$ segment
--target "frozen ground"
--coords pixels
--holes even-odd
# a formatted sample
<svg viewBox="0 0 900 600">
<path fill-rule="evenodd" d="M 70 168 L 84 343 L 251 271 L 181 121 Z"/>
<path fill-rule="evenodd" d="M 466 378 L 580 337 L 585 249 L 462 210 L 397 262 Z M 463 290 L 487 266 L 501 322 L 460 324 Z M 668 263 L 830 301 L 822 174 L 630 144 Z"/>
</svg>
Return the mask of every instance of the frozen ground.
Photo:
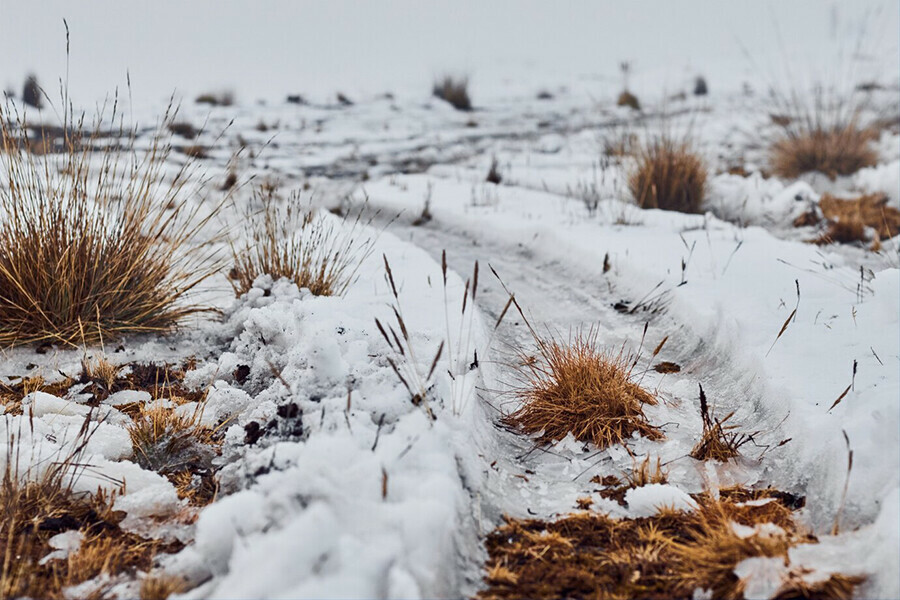
<svg viewBox="0 0 900 600">
<path fill-rule="evenodd" d="M 254 183 L 277 180 L 284 191 L 303 188 L 322 205 L 382 209 L 368 236 L 386 228 L 345 298 L 317 298 L 282 282 L 265 281 L 235 301 L 223 276 L 204 291 L 224 317 L 196 323 L 170 338 L 132 340 L 115 361 L 200 359 L 188 382 L 211 390 L 203 419 L 228 425 L 220 466 L 221 496 L 189 519 L 168 480 L 133 464 L 123 416 L 110 401 L 103 427 L 92 440 L 82 488 L 128 482 L 117 507 L 128 513 L 127 527 L 189 542 L 180 554 L 162 559 L 161 568 L 199 584 L 189 597 L 456 597 L 477 592 L 484 555 L 480 541 L 506 514 L 550 518 L 574 510 L 577 498 L 593 495 L 595 506 L 621 517 L 648 514 L 660 503 L 691 506 L 687 494 L 732 483 L 777 487 L 808 498 L 802 517 L 822 543 L 798 548 L 791 559 L 819 574 L 837 571 L 869 577 L 858 597 L 900 598 L 900 404 L 900 240 L 882 240 L 882 250 L 805 244 L 816 232 L 789 226 L 826 192 L 882 191 L 900 208 L 900 138 L 895 130 L 882 133 L 879 166 L 833 182 L 811 176 L 795 182 L 763 177 L 766 142 L 773 133 L 765 91 L 779 51 L 771 24 L 776 18 L 809 79 L 833 64 L 820 48 L 848 48 L 862 19 L 897 25 L 896 4 L 859 8 L 750 10 L 727 32 L 699 22 L 718 37 L 701 47 L 700 36 L 673 36 L 621 56 L 606 49 L 598 63 L 583 54 L 550 77 L 555 56 L 537 57 L 532 65 L 517 38 L 507 53 L 523 58 L 507 70 L 503 52 L 478 48 L 407 58 L 423 80 L 403 90 L 410 77 L 395 64 L 380 81 L 373 74 L 383 65 L 346 57 L 346 81 L 315 76 L 329 64 L 303 61 L 295 76 L 307 86 L 250 75 L 244 62 L 199 77 L 188 61 L 145 81 L 153 91 L 134 102 L 132 115 L 146 133 L 166 104 L 146 99 L 166 95 L 175 77 L 190 94 L 242 82 L 235 106 L 210 108 L 184 102 L 177 118 L 205 129 L 196 140 L 173 139 L 172 165 L 184 159 L 177 148 L 196 143 L 209 148 L 203 164 L 211 194 L 230 168 L 239 175 L 231 230 L 241 236 L 239 217 Z M 597 327 L 603 345 L 644 350 L 637 377 L 665 401 L 646 410 L 667 436 L 663 441 L 633 440 L 631 450 L 667 463 L 670 486 L 633 492 L 628 509 L 598 496 L 590 479 L 631 469 L 633 458 L 617 447 L 599 452 L 569 438 L 545 449 L 497 424 L 511 408 L 509 363 L 531 337 L 515 315 L 491 332 L 508 296 L 486 267 L 492 265 L 537 326 L 564 336 L 579 327 Z M 710 167 L 710 191 L 703 216 L 639 209 L 627 202 L 627 161 L 601 159 L 604 143 L 627 131 L 640 136 L 659 130 L 663 113 L 667 127 L 690 129 Z M 374 324 L 395 322 L 382 254 L 390 261 L 419 374 L 425 377 L 440 341 L 452 344 L 428 385 L 428 406 L 415 406 L 387 361 L 396 358 Z M 4 420 L 5 431 L 30 431 L 25 448 L 35 461 L 61 451 L 81 422 L 79 399 L 33 395 L 34 429 L 20 416 Z M 700 433 L 698 383 L 719 412 L 759 435 L 740 460 L 729 464 L 700 463 L 687 456 Z M 872 100 L 895 116 L 898 106 L 897 27 L 878 38 L 877 53 L 846 58 L 841 69 L 882 82 Z M 427 95 L 431 74 L 446 64 L 479 65 L 472 82 L 476 111 L 462 114 Z M 5 353 L 0 375 L 74 373 L 82 357 L 79 352 L 20 350 Z M 634 88 L 648 107 L 640 116 L 612 105 L 619 88 L 617 61 L 637 57 Z M 341 8 L 317 7 L 295 17 L 300 31 L 280 48 L 288 65 L 312 53 L 302 32 Z M 618 7 L 603 22 L 613 32 L 634 17 L 657 29 L 668 12 Z M 533 13 L 526 31 L 573 25 L 573 46 L 598 37 L 593 29 Z M 479 294 L 461 315 L 462 283 L 480 262 Z M 658 360 L 677 362 L 682 372 L 662 375 L 651 369 L 649 351 L 668 335 Z M 695 74 L 708 76 L 710 96 L 665 99 L 690 88 Z M 847 478 L 847 437 L 854 456 L 838 536 L 830 536 Z M 180 53 L 205 56 L 185 35 L 175 37 Z M 498 185 L 483 181 L 494 157 L 504 180 Z M 249 424 L 272 425 L 258 441 L 248 443 Z M 310 105 L 285 104 L 284 93 L 308 93 Z M 751 68 L 731 34 L 765 65 Z M 125 598 L 135 594 L 134 583 L 121 581 L 112 590 Z M 450 267 L 446 293 L 439 261 L 445 249 Z M 339 88 L 356 104 L 342 108 L 332 98 Z M 239 17 L 226 8 L 212 17 L 216 24 Z M 483 9 L 496 22 L 514 7 Z M 202 9 L 190 6 L 181 22 L 197 22 Z M 270 37 L 286 40 L 285 19 Z M 460 25 L 450 21 L 440 35 L 451 37 Z M 746 177 L 725 172 L 736 165 L 752 172 Z M 413 226 L 427 204 L 432 219 Z M 57 64 L 34 50 L 38 66 Z M 129 62 L 133 78 L 140 82 L 140 63 Z M 366 8 L 347 27 L 362 28 Z M 250 370 L 239 382 L 234 374 L 241 364 Z M 76 54 L 73 82 L 84 68 Z M 468 370 L 478 349 L 479 367 Z"/>
</svg>

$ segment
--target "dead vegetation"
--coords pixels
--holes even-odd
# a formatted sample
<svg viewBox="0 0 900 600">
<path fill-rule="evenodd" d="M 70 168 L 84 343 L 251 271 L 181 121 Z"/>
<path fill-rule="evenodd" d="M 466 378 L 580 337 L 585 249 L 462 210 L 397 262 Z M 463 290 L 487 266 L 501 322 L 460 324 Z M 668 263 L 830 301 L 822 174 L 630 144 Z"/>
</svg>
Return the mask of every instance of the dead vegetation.
<svg viewBox="0 0 900 600">
<path fill-rule="evenodd" d="M 740 449 L 745 445 L 754 441 L 754 433 L 741 432 L 739 425 L 728 423 L 735 413 L 733 411 L 721 419 L 714 417 L 710 409 L 703 389 L 700 385 L 700 413 L 703 424 L 703 428 L 701 438 L 691 451 L 690 456 L 701 461 L 712 460 L 726 462 L 740 456 Z"/>
<path fill-rule="evenodd" d="M 802 215 L 794 221 L 794 226 L 799 227 L 819 224 L 824 218 L 825 230 L 811 242 L 818 244 L 843 243 L 872 243 L 877 247 L 881 240 L 893 238 L 900 233 L 900 210 L 888 205 L 888 198 L 883 193 L 863 195 L 853 199 L 841 199 L 825 193 L 818 203 L 819 210 Z"/>
<path fill-rule="evenodd" d="M 0 210 L 5 216 L 0 225 L 0 346 L 41 342 L 75 345 L 140 333 L 162 333 L 170 331 L 185 318 L 205 309 L 184 302 L 194 288 L 219 269 L 213 253 L 198 243 L 199 235 L 218 209 L 211 206 L 201 218 L 199 205 L 189 201 L 185 190 L 191 170 L 190 163 L 170 178 L 164 175 L 164 165 L 169 151 L 160 134 L 154 135 L 145 153 L 134 148 L 134 137 L 121 132 L 129 141 L 123 146 L 82 142 L 93 135 L 81 119 L 75 127 L 64 126 L 66 151 L 59 155 L 37 156 L 15 143 L 14 120 L 0 107 L 0 121 L 4 136 L 0 162 L 7 178 L 0 190 Z"/>
<path fill-rule="evenodd" d="M 120 529 L 118 525 L 122 515 L 112 510 L 114 493 L 99 490 L 92 494 L 74 493 L 73 486 L 75 479 L 83 467 L 82 460 L 83 451 L 94 430 L 88 416 L 69 453 L 42 466 L 43 472 L 18 472 L 18 434 L 8 433 L 7 441 L 9 453 L 0 488 L 0 504 L 5 518 L 0 521 L 0 543 L 5 551 L 0 575 L 0 598 L 20 597 L 63 598 L 64 588 L 94 579 L 102 574 L 113 576 L 149 570 L 157 553 L 179 551 L 181 544 L 146 539 Z M 54 550 L 49 540 L 58 534 L 74 530 L 80 538 L 80 545 L 66 555 L 44 560 Z M 103 594 L 102 588 L 97 590 L 98 596 Z"/>
<path fill-rule="evenodd" d="M 629 177 L 629 189 L 636 203 L 643 208 L 655 208 L 690 213 L 700 213 L 706 191 L 707 179 L 707 171 L 703 160 L 694 148 L 689 137 L 678 140 L 670 133 L 660 133 L 641 143 L 637 150 L 637 165 Z"/>
<path fill-rule="evenodd" d="M 616 102 L 617 106 L 630 108 L 637 111 L 641 110 L 641 106 L 638 97 L 627 90 L 623 90 L 618 97 Z"/>
<path fill-rule="evenodd" d="M 189 122 L 185 121 L 173 122 L 175 121 L 167 123 L 167 129 L 173 134 L 188 139 L 194 139 L 199 135 L 200 131 Z"/>
<path fill-rule="evenodd" d="M 468 90 L 468 77 L 456 77 L 449 75 L 445 75 L 433 83 L 432 95 L 448 103 L 456 109 L 462 111 L 472 111 L 472 105 Z"/>
<path fill-rule="evenodd" d="M 631 380 L 631 358 L 621 352 L 616 353 L 599 348 L 596 330 L 578 332 L 568 343 L 551 337 L 545 338 L 533 333 L 537 348 L 537 357 L 522 355 L 517 370 L 523 383 L 512 392 L 522 404 L 516 411 L 503 418 L 506 424 L 528 434 L 538 434 L 537 441 L 541 444 L 563 439 L 569 432 L 578 440 L 592 443 L 601 448 L 624 443 L 635 433 L 653 439 L 663 438 L 662 432 L 648 422 L 643 412 L 644 404 L 654 405 L 657 401 L 654 396 Z"/>
<path fill-rule="evenodd" d="M 29 74 L 26 78 L 23 86 L 22 99 L 26 105 L 39 109 L 43 108 L 43 92 L 34 74 Z"/>
<path fill-rule="evenodd" d="M 870 143 L 878 137 L 877 128 L 866 123 L 863 115 L 866 109 L 865 100 L 852 96 L 845 98 L 833 97 L 820 88 L 814 91 L 811 100 L 803 100 L 801 94 L 795 91 L 773 95 L 777 110 L 770 118 L 779 127 L 779 134 L 770 146 L 769 158 L 772 170 L 776 175 L 787 178 L 795 178 L 805 173 L 820 172 L 832 180 L 839 176 L 852 174 L 864 167 L 875 166 L 879 156 Z"/>
<path fill-rule="evenodd" d="M 218 432 L 199 423 L 200 409 L 184 414 L 177 411 L 177 407 L 155 401 L 148 405 L 141 406 L 128 429 L 134 451 L 134 461 L 143 468 L 154 471 L 167 477 L 175 486 L 180 498 L 186 498 L 194 505 L 205 505 L 213 501 L 218 491 L 218 485 L 214 476 L 212 460 L 217 454 L 223 437 Z"/>
<path fill-rule="evenodd" d="M 198 104 L 206 104 L 212 106 L 232 106 L 235 101 L 234 93 L 228 90 L 224 90 L 219 92 L 208 92 L 200 95 L 194 100 Z"/>
<path fill-rule="evenodd" d="M 797 544 L 816 541 L 795 524 L 791 506 L 776 494 L 756 496 L 769 501 L 747 502 L 740 497 L 755 496 L 755 491 L 733 488 L 727 493 L 694 495 L 699 508 L 689 513 L 662 508 L 654 517 L 616 520 L 594 512 L 578 512 L 553 521 L 508 518 L 487 537 L 486 545 L 489 555 L 484 578 L 485 588 L 476 596 L 483 600 L 518 598 L 593 598 L 616 599 L 645 598 L 693 598 L 697 589 L 708 590 L 712 598 L 742 599 L 744 584 L 733 571 L 744 558 L 773 557 L 787 561 L 788 549 Z M 850 599 L 853 588 L 864 580 L 860 577 L 835 574 L 824 580 L 803 580 L 804 570 L 789 567 L 777 593 L 777 598 L 809 598 Z"/>
<path fill-rule="evenodd" d="M 302 199 L 300 193 L 294 193 L 283 203 L 279 202 L 274 191 L 255 189 L 253 202 L 263 207 L 260 211 L 246 216 L 251 240 L 239 246 L 232 245 L 234 264 L 230 277 L 236 295 L 247 293 L 259 275 L 268 274 L 275 280 L 286 278 L 315 295 L 329 296 L 343 294 L 353 281 L 362 263 L 371 253 L 376 237 L 362 230 L 372 222 L 362 220 L 362 209 L 353 217 L 348 215 L 338 221 L 328 218 Z"/>
<path fill-rule="evenodd" d="M 622 477 L 610 476 L 603 477 L 595 476 L 590 482 L 602 485 L 603 489 L 599 490 L 599 496 L 613 500 L 624 506 L 626 505 L 625 498 L 628 490 L 652 484 L 664 484 L 668 482 L 668 471 L 662 467 L 660 457 L 656 459 L 655 466 L 651 467 L 651 459 L 649 455 L 641 462 L 635 461 L 630 472 L 623 473 Z"/>
<path fill-rule="evenodd" d="M 496 157 L 493 157 L 491 163 L 489 171 L 486 177 L 486 182 L 491 183 L 498 185 L 502 182 L 502 176 L 499 169 L 499 163 Z"/>
</svg>

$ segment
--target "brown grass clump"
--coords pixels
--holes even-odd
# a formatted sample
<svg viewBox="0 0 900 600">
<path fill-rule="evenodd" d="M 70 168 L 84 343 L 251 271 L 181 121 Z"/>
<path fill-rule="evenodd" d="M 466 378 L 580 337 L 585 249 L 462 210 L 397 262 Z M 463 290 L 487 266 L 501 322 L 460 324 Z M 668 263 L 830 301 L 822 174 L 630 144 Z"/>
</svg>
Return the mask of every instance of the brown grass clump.
<svg viewBox="0 0 900 600">
<path fill-rule="evenodd" d="M 643 208 L 655 208 L 690 213 L 701 213 L 701 206 L 706 192 L 707 172 L 702 158 L 696 153 L 689 139 L 677 140 L 668 134 L 662 134 L 652 138 L 639 146 L 637 153 L 637 165 L 629 177 L 629 189 L 637 204 Z"/>
<path fill-rule="evenodd" d="M 178 594 L 186 592 L 190 587 L 184 579 L 179 577 L 162 574 L 148 576 L 142 580 L 139 594 L 140 600 L 165 600 L 174 594 Z"/>
<path fill-rule="evenodd" d="M 432 91 L 432 95 L 447 102 L 456 109 L 462 111 L 471 111 L 472 107 L 471 100 L 468 93 L 468 77 L 455 77 L 447 75 L 434 82 Z"/>
<path fill-rule="evenodd" d="M 208 150 L 205 146 L 195 144 L 179 148 L 181 152 L 188 156 L 192 158 L 201 159 L 205 159 L 209 157 Z"/>
<path fill-rule="evenodd" d="M 263 205 L 262 211 L 247 216 L 252 240 L 241 247 L 233 247 L 234 267 L 230 274 L 236 296 L 245 293 L 252 288 L 254 280 L 260 275 L 268 274 L 275 280 L 286 278 L 316 295 L 342 295 L 352 283 L 361 264 L 371 253 L 376 236 L 367 237 L 360 229 L 369 223 L 362 221 L 362 211 L 358 213 L 354 220 L 346 216 L 342 223 L 336 223 L 303 202 L 299 193 L 292 194 L 282 207 L 273 193 L 255 190 L 255 200 Z"/>
<path fill-rule="evenodd" d="M 770 158 L 772 169 L 775 174 L 786 178 L 794 178 L 808 172 L 820 172 L 833 179 L 840 175 L 850 175 L 865 167 L 874 166 L 878 159 L 877 152 L 869 145 L 873 138 L 873 132 L 861 127 L 854 121 L 844 125 L 821 128 L 792 130 L 790 124 L 786 130 L 790 131 L 772 145 Z"/>
<path fill-rule="evenodd" d="M 887 205 L 888 199 L 886 195 L 877 193 L 864 195 L 854 199 L 840 199 L 825 193 L 820 200 L 819 207 L 828 224 L 824 233 L 812 242 L 817 244 L 867 242 L 871 241 L 870 230 L 874 230 L 875 241 L 892 238 L 900 233 L 900 210 Z"/>
<path fill-rule="evenodd" d="M 169 122 L 166 128 L 175 135 L 188 139 L 192 139 L 196 138 L 200 131 L 194 127 L 190 122 L 184 121 L 179 122 Z"/>
<path fill-rule="evenodd" d="M 594 443 L 599 449 L 615 444 L 624 444 L 635 432 L 653 440 L 663 437 L 661 432 L 646 420 L 642 409 L 645 404 L 656 405 L 655 397 L 632 381 L 628 357 L 622 354 L 613 354 L 598 348 L 596 331 L 579 332 L 571 342 L 566 344 L 554 339 L 535 338 L 540 356 L 535 360 L 523 360 L 519 370 L 525 384 L 514 392 L 523 405 L 504 419 L 505 423 L 530 434 L 540 433 L 537 441 L 544 443 L 560 440 L 571 432 L 577 440 Z"/>
<path fill-rule="evenodd" d="M 28 394 L 38 391 L 45 392 L 61 398 L 75 381 L 67 377 L 49 384 L 42 376 L 38 375 L 33 377 L 26 377 L 14 383 L 7 384 L 0 382 L 0 406 L 5 407 L 5 414 L 17 415 L 22 414 L 22 401 Z"/>
<path fill-rule="evenodd" d="M 733 572 L 737 564 L 748 557 L 771 556 L 787 559 L 787 551 L 793 544 L 815 542 L 794 524 L 792 511 L 776 499 L 768 503 L 747 505 L 705 494 L 695 496 L 700 508 L 691 512 L 661 510 L 655 517 L 615 520 L 598 513 L 580 512 L 552 521 L 507 519 L 486 540 L 489 558 L 485 568 L 485 588 L 476 596 L 482 600 L 516 598 L 592 598 L 615 599 L 646 598 L 692 598 L 696 588 L 710 590 L 714 598 L 743 599 L 743 584 Z M 836 575 L 816 587 L 814 593 L 806 597 L 845 598 L 840 592 L 861 582 L 861 578 Z M 793 575 L 793 570 L 782 587 L 785 597 L 795 597 L 805 584 Z M 747 528 L 741 533 L 734 523 Z"/>
<path fill-rule="evenodd" d="M 196 103 L 201 104 L 207 104 L 211 106 L 232 106 L 235 101 L 234 93 L 226 90 L 227 91 L 202 93 L 195 100 Z"/>
<path fill-rule="evenodd" d="M 599 492 L 601 497 L 613 500 L 624 506 L 626 505 L 625 498 L 628 490 L 651 484 L 664 484 L 668 482 L 668 471 L 662 468 L 661 461 L 658 456 L 655 466 L 652 470 L 649 454 L 641 463 L 635 462 L 630 472 L 623 473 L 623 479 L 613 476 L 600 477 L 596 476 L 590 481 L 605 486 Z"/>
<path fill-rule="evenodd" d="M 91 139 L 82 121 L 74 128 L 65 127 L 66 150 L 63 154 L 37 156 L 15 143 L 8 115 L 0 107 L 0 121 L 4 134 L 0 157 L 7 184 L 0 187 L 0 272 L 0 346 L 49 341 L 72 345 L 119 337 L 127 334 L 168 332 L 186 317 L 204 309 L 183 303 L 193 289 L 218 269 L 212 253 L 195 243 L 217 208 L 201 219 L 182 191 L 189 178 L 190 166 L 186 166 L 165 183 L 164 170 L 168 149 L 157 135 L 146 152 L 136 151 L 133 136 L 124 149 L 114 144 L 76 143 L 76 139 Z"/>
<path fill-rule="evenodd" d="M 18 472 L 18 449 L 16 438 L 11 434 L 7 441 L 9 453 L 0 487 L 0 504 L 4 517 L 0 522 L 0 545 L 3 549 L 2 569 L 0 573 L 0 597 L 64 598 L 63 589 L 94 578 L 105 573 L 111 575 L 149 569 L 156 554 L 161 551 L 173 552 L 180 549 L 180 544 L 148 540 L 119 529 L 120 514 L 112 510 L 114 495 L 99 491 L 94 494 L 76 494 L 72 488 L 75 477 L 83 467 L 81 459 L 85 445 L 94 431 L 87 418 L 71 453 L 54 461 L 48 461 L 43 472 Z M 82 545 L 66 558 L 39 562 L 53 550 L 49 542 L 56 534 L 75 529 L 82 534 Z"/>
<path fill-rule="evenodd" d="M 740 456 L 740 448 L 746 444 L 752 442 L 754 434 L 737 431 L 740 426 L 726 423 L 735 413 L 730 413 L 722 419 L 713 417 L 709 408 L 704 391 L 701 385 L 700 390 L 700 411 L 703 424 L 703 431 L 700 439 L 691 451 L 690 456 L 700 461 L 713 460 L 725 462 Z"/>
<path fill-rule="evenodd" d="M 771 118 L 781 131 L 770 147 L 770 161 L 773 172 L 780 177 L 793 178 L 809 172 L 821 172 L 832 180 L 840 175 L 850 175 L 862 168 L 875 165 L 879 156 L 870 143 L 878 137 L 877 126 L 864 122 L 863 115 L 866 108 L 866 100 L 857 96 L 836 97 L 819 86 L 808 100 L 797 90 L 785 94 L 774 92 L 773 98 L 779 112 Z"/>
<path fill-rule="evenodd" d="M 630 92 L 626 89 L 621 92 L 617 99 L 617 106 L 626 106 L 634 110 L 640 110 L 641 108 L 640 103 L 636 95 Z"/>
</svg>

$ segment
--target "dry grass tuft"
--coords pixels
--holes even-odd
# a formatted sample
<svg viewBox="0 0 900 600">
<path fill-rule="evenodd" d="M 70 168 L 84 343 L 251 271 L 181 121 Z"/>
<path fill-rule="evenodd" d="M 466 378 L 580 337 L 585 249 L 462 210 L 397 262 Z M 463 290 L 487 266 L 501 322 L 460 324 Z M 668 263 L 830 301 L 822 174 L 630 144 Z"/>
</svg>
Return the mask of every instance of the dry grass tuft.
<svg viewBox="0 0 900 600">
<path fill-rule="evenodd" d="M 622 479 L 613 476 L 600 477 L 596 476 L 590 480 L 605 487 L 599 491 L 601 497 L 615 501 L 626 507 L 625 497 L 628 490 L 651 484 L 664 484 L 668 482 L 668 471 L 662 468 L 661 461 L 657 456 L 655 467 L 651 470 L 651 462 L 649 454 L 642 462 L 633 464 L 631 471 L 624 473 Z"/>
<path fill-rule="evenodd" d="M 865 167 L 874 166 L 878 159 L 877 152 L 869 145 L 875 135 L 871 131 L 862 128 L 854 121 L 845 125 L 799 131 L 785 135 L 773 144 L 770 157 L 772 169 L 776 175 L 787 178 L 795 178 L 805 173 L 818 171 L 833 179 L 840 175 L 850 175 Z"/>
<path fill-rule="evenodd" d="M 885 194 L 867 194 L 854 199 L 840 199 L 825 193 L 820 200 L 819 207 L 828 226 L 821 236 L 811 241 L 817 244 L 866 242 L 873 241 L 869 231 L 874 229 L 874 242 L 892 238 L 900 234 L 900 210 L 887 205 L 888 199 Z M 795 222 L 795 227 L 810 224 L 799 217 Z"/>
<path fill-rule="evenodd" d="M 169 122 L 166 128 L 175 135 L 188 139 L 195 139 L 200 132 L 190 122 L 184 121 L 178 122 Z"/>
<path fill-rule="evenodd" d="M 834 97 L 822 88 L 817 88 L 808 101 L 798 90 L 782 95 L 774 91 L 773 99 L 779 111 L 770 118 L 779 128 L 780 132 L 770 147 L 769 158 L 773 172 L 780 177 L 795 178 L 807 172 L 820 172 L 832 179 L 842 175 L 850 175 L 862 168 L 875 165 L 879 156 L 870 143 L 878 137 L 877 126 L 864 122 L 863 116 L 867 100 L 858 96 Z"/>
<path fill-rule="evenodd" d="M 7 384 L 0 382 L 0 406 L 4 406 L 6 415 L 17 415 L 22 414 L 22 401 L 28 394 L 38 391 L 45 392 L 61 398 L 75 381 L 70 378 L 64 378 L 58 381 L 51 383 L 46 382 L 42 376 L 38 375 L 33 377 L 26 377 L 16 382 Z"/>
<path fill-rule="evenodd" d="M 513 391 L 523 405 L 519 409 L 504 418 L 504 422 L 529 434 L 540 434 L 537 441 L 544 443 L 560 440 L 571 432 L 577 440 L 594 443 L 599 449 L 615 444 L 623 444 L 635 433 L 655 440 L 663 437 L 661 432 L 646 420 L 642 409 L 645 404 L 656 404 L 655 397 L 632 381 L 628 355 L 610 353 L 598 348 L 596 331 L 578 332 L 570 343 L 563 343 L 558 340 L 535 337 L 538 347 L 539 357 L 533 360 L 524 356 L 518 369 L 525 385 Z"/>
<path fill-rule="evenodd" d="M 234 93 L 227 90 L 225 91 L 204 93 L 198 96 L 195 100 L 196 103 L 201 104 L 207 104 L 211 106 L 232 106 L 235 101 Z"/>
<path fill-rule="evenodd" d="M 636 95 L 630 92 L 626 89 L 621 92 L 617 99 L 617 106 L 626 106 L 634 110 L 640 110 L 641 108 L 640 103 Z"/>
<path fill-rule="evenodd" d="M 447 102 L 456 109 L 462 111 L 472 111 L 472 104 L 468 92 L 468 77 L 454 77 L 449 75 L 445 75 L 433 84 L 432 95 Z"/>
<path fill-rule="evenodd" d="M 193 505 L 206 505 L 214 499 L 218 491 L 218 485 L 215 479 L 212 460 L 217 454 L 222 440 L 218 431 L 199 424 L 200 409 L 189 415 L 179 414 L 171 404 L 157 401 L 140 408 L 128 430 L 134 451 L 134 461 L 143 468 L 151 470 L 167 477 L 175 485 L 180 497 L 187 498 Z"/>
<path fill-rule="evenodd" d="M 190 166 L 186 166 L 171 178 L 164 178 L 164 167 L 169 150 L 156 135 L 145 153 L 136 151 L 133 135 L 125 147 L 100 143 L 81 121 L 75 128 L 65 127 L 65 151 L 59 155 L 36 156 L 16 142 L 15 124 L 0 107 L 0 127 L 4 131 L 0 161 L 7 180 L 0 190 L 0 343 L 3 347 L 40 341 L 75 345 L 132 334 L 169 332 L 186 317 L 204 309 L 183 303 L 193 289 L 219 268 L 212 253 L 197 243 L 200 233 L 217 209 L 200 219 L 199 204 L 191 206 L 182 191 L 189 178 Z"/>
<path fill-rule="evenodd" d="M 353 281 L 361 264 L 371 253 L 376 236 L 369 236 L 360 230 L 372 221 L 362 222 L 362 210 L 354 219 L 347 217 L 339 223 L 328 218 L 303 201 L 298 193 L 292 194 L 281 207 L 273 192 L 255 190 L 255 201 L 262 204 L 262 211 L 248 216 L 248 225 L 252 235 L 249 243 L 239 247 L 232 246 L 234 265 L 230 275 L 236 295 L 245 293 L 252 288 L 254 280 L 260 275 L 268 274 L 275 280 L 286 278 L 316 295 L 342 295 Z"/>
<path fill-rule="evenodd" d="M 0 585 L 0 597 L 64 598 L 63 588 L 87 581 L 105 573 L 111 575 L 150 567 L 156 554 L 161 551 L 177 551 L 182 546 L 177 543 L 166 544 L 157 540 L 148 540 L 119 528 L 120 514 L 112 510 L 114 495 L 99 491 L 94 494 L 75 493 L 72 486 L 79 471 L 83 468 L 82 457 L 85 446 L 95 430 L 86 419 L 71 452 L 55 461 L 48 461 L 42 472 L 18 472 L 18 448 L 15 436 L 11 433 L 7 441 L 9 453 L 0 487 L 0 504 L 4 517 L 0 522 L 0 543 L 4 549 Z M 80 547 L 65 558 L 42 561 L 52 550 L 50 539 L 56 535 L 71 530 L 77 530 L 83 538 Z"/>
<path fill-rule="evenodd" d="M 701 213 L 701 206 L 706 192 L 707 172 L 704 162 L 695 150 L 688 138 L 677 140 L 669 134 L 664 133 L 651 138 L 639 146 L 637 153 L 637 165 L 629 177 L 629 189 L 637 204 L 643 208 L 655 208 L 690 213 Z"/>
<path fill-rule="evenodd" d="M 502 176 L 499 167 L 499 162 L 495 156 L 492 160 L 489 171 L 486 177 L 486 182 L 492 183 L 498 186 L 502 181 Z"/>
<path fill-rule="evenodd" d="M 163 574 L 159 574 L 149 576 L 142 580 L 140 590 L 140 600 L 165 600 L 174 594 L 178 594 L 186 592 L 190 587 L 184 579 L 179 577 Z"/>
<path fill-rule="evenodd" d="M 204 159 L 209 158 L 208 148 L 202 145 L 195 144 L 178 148 L 179 150 L 189 157 L 197 159 Z"/>
<path fill-rule="evenodd" d="M 717 498 L 704 494 L 695 497 L 700 509 L 692 512 L 662 510 L 655 517 L 617 520 L 596 513 L 578 512 L 553 521 L 507 519 L 485 540 L 490 559 L 485 566 L 485 588 L 476 596 L 481 599 L 532 598 L 691 598 L 697 588 L 710 590 L 714 598 L 743 599 L 743 584 L 734 573 L 734 569 L 743 559 L 759 556 L 786 558 L 788 549 L 794 544 L 815 542 L 795 525 L 791 509 L 774 497 L 770 502 L 746 504 L 723 497 Z M 835 575 L 807 597 L 844 598 L 843 592 L 861 582 L 861 578 Z M 786 598 L 800 597 L 801 583 L 789 575 L 782 588 Z"/>
<path fill-rule="evenodd" d="M 690 456 L 700 461 L 713 460 L 725 462 L 740 456 L 740 448 L 746 444 L 754 441 L 753 433 L 738 432 L 739 426 L 734 424 L 725 424 L 735 413 L 730 413 L 722 419 L 713 417 L 707 403 L 705 394 L 701 385 L 700 390 L 700 411 L 703 424 L 703 431 L 700 439 L 691 451 Z"/>
</svg>

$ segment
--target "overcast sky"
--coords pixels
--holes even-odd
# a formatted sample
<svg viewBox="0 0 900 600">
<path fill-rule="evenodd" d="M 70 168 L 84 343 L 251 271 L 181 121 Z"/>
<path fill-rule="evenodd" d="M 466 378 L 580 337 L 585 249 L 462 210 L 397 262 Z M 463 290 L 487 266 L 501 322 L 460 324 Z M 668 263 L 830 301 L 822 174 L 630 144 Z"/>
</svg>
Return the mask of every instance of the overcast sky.
<svg viewBox="0 0 900 600">
<path fill-rule="evenodd" d="M 65 72 L 64 16 L 71 29 L 70 90 L 85 103 L 123 86 L 129 70 L 135 95 L 158 101 L 176 89 L 187 95 L 218 88 L 234 88 L 241 100 L 283 98 L 285 93 L 332 94 L 339 89 L 350 95 L 391 91 L 402 94 L 427 94 L 433 75 L 449 70 L 471 74 L 474 88 L 492 94 L 513 82 L 535 85 L 605 78 L 618 82 L 618 63 L 624 59 L 634 62 L 634 86 L 660 81 L 669 88 L 695 73 L 706 73 L 712 85 L 733 85 L 752 71 L 751 61 L 763 70 L 789 62 L 802 72 L 807 64 L 826 72 L 835 61 L 825 56 L 847 54 L 863 30 L 867 52 L 895 76 L 900 20 L 897 1 L 858 1 L 842 3 L 813 0 L 778 2 L 724 2 L 720 0 L 630 2 L 571 2 L 484 0 L 359 2 L 336 0 L 309 2 L 290 0 L 234 1 L 211 0 L 132 2 L 120 0 L 0 0 L 0 85 L 19 91 L 26 73 L 34 71 L 47 89 Z"/>
</svg>

